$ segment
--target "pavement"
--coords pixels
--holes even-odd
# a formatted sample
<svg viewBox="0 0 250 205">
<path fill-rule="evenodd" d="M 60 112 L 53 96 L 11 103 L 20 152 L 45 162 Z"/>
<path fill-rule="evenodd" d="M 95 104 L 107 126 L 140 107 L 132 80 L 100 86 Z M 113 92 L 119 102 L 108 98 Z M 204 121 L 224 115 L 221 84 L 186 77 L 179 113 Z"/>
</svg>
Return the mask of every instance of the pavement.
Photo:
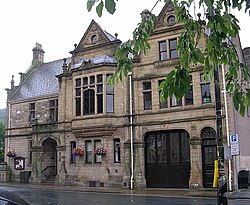
<svg viewBox="0 0 250 205">
<path fill-rule="evenodd" d="M 73 186 L 65 185 L 59 185 L 41 184 L 19 183 L 2 183 L 1 181 L 0 186 L 8 186 L 24 188 L 37 189 L 49 190 L 70 191 L 87 192 L 108 193 L 112 193 L 128 195 L 148 196 L 169 197 L 179 197 L 183 198 L 194 197 L 208 197 L 216 198 L 217 194 L 216 189 L 193 190 L 185 189 L 175 189 L 151 188 L 147 188 L 140 190 L 135 190 L 137 189 L 132 190 L 124 188 L 117 188 L 95 187 L 87 187 L 72 185 Z M 241 189 L 231 192 L 228 193 L 228 198 L 229 200 L 240 199 L 250 199 L 250 187 L 247 189 Z"/>
</svg>

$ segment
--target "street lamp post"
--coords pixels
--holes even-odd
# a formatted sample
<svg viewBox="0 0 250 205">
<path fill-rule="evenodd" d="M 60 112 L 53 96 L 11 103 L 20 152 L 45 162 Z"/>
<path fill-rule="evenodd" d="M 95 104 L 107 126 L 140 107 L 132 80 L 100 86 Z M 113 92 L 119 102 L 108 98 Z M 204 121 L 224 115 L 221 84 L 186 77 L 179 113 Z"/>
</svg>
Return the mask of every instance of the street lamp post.
<svg viewBox="0 0 250 205">
<path fill-rule="evenodd" d="M 222 126 L 222 118 L 221 99 L 220 92 L 219 73 L 219 66 L 216 66 L 216 68 L 214 72 L 215 100 L 216 119 L 217 135 L 217 149 L 218 147 L 217 153 L 218 157 L 219 175 L 219 181 L 217 191 L 217 205 L 226 205 L 228 204 L 228 200 L 226 195 L 227 191 L 227 183 L 225 174 L 224 163 L 224 147 L 223 143 Z"/>
</svg>

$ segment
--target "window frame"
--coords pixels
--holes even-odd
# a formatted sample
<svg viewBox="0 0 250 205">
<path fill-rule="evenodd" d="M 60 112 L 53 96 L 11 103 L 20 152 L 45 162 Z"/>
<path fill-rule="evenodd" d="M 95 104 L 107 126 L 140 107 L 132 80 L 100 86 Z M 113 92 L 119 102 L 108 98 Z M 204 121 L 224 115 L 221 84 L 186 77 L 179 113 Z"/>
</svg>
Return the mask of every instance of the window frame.
<svg viewBox="0 0 250 205">
<path fill-rule="evenodd" d="M 89 115 L 103 114 L 114 113 L 115 111 L 115 96 L 114 87 L 109 86 L 106 82 L 106 80 L 109 76 L 114 74 L 98 73 L 96 75 L 92 75 L 82 76 L 75 79 L 74 84 L 75 88 L 74 88 L 75 112 L 75 117 L 79 117 Z"/>
<path fill-rule="evenodd" d="M 49 107 L 50 111 L 50 122 L 58 122 L 58 99 L 52 99 L 54 100 L 50 100 L 50 109 Z"/>
<path fill-rule="evenodd" d="M 30 103 L 29 106 L 29 117 L 28 121 L 31 123 L 33 123 L 34 118 L 35 120 L 36 114 L 36 104 L 34 103 Z"/>
<path fill-rule="evenodd" d="M 179 57 L 178 54 L 177 47 L 178 39 L 177 38 L 173 38 L 168 40 L 169 52 L 169 59 L 177 59 Z M 176 46 L 172 48 L 171 46 L 171 42 L 173 42 L 176 41 L 175 45 Z M 174 50 L 176 52 L 176 56 L 174 56 L 173 58 L 172 53 Z"/>
<path fill-rule="evenodd" d="M 207 104 L 212 103 L 211 95 L 210 82 L 210 78 L 209 73 L 208 75 L 207 73 L 205 78 L 204 74 L 200 74 L 200 82 L 201 96 L 201 100 L 202 104 Z M 206 93 L 208 92 L 208 97 Z M 206 95 L 204 98 L 205 93 Z"/>
<path fill-rule="evenodd" d="M 86 140 L 85 143 L 85 151 L 86 149 L 85 153 L 86 153 L 85 159 L 85 163 L 88 164 L 92 164 L 93 162 L 93 144 L 91 140 Z M 90 149 L 88 149 L 88 145 L 90 145 Z"/>
<path fill-rule="evenodd" d="M 81 110 L 82 98 L 82 93 L 81 88 L 82 80 L 81 78 L 77 78 L 76 80 L 75 78 L 75 116 L 81 116 L 82 108 Z"/>
<path fill-rule="evenodd" d="M 28 140 L 28 145 L 29 151 L 28 155 L 29 153 L 29 160 L 28 161 L 29 165 L 32 165 L 32 140 Z"/>
<path fill-rule="evenodd" d="M 106 113 L 114 113 L 114 87 L 110 86 L 111 85 L 106 84 Z M 107 79 L 113 74 L 107 74 L 106 76 L 106 80 Z M 111 97 L 111 105 L 109 104 L 108 100 L 109 98 L 107 97 Z M 109 110 L 108 109 L 110 105 L 112 108 Z"/>
<path fill-rule="evenodd" d="M 114 153 L 114 163 L 121 163 L 121 142 L 119 138 L 115 138 L 113 141 Z"/>
<path fill-rule="evenodd" d="M 168 108 L 168 100 L 165 100 L 161 102 L 161 91 L 159 91 L 159 109 L 163 109 Z M 158 84 L 160 88 L 160 84 L 165 80 L 163 78 L 162 80 L 158 80 Z"/>
<path fill-rule="evenodd" d="M 160 61 L 164 61 L 168 59 L 167 45 L 167 41 L 165 40 L 161 41 L 158 42 L 159 46 L 159 59 Z M 165 45 L 163 47 L 163 49 L 161 45 Z"/>
<path fill-rule="evenodd" d="M 179 100 L 178 101 L 174 95 L 170 98 L 170 107 L 181 107 L 182 105 L 182 98 Z M 174 100 L 175 103 L 173 103 Z"/>
<path fill-rule="evenodd" d="M 73 149 L 76 148 L 76 141 L 70 141 L 70 164 L 76 164 L 76 157 L 77 156 L 73 155 Z"/>
<path fill-rule="evenodd" d="M 187 105 L 193 105 L 194 103 L 193 87 L 193 80 L 191 75 L 189 76 L 190 78 L 190 88 L 188 92 L 184 94 L 184 103 L 185 107 Z M 187 96 L 187 95 L 191 95 L 191 101 L 193 102 L 189 103 L 188 104 Z"/>
<path fill-rule="evenodd" d="M 95 151 L 97 147 L 101 147 L 102 146 L 101 141 L 100 139 L 96 139 L 95 141 L 94 139 L 94 151 Z M 95 155 L 94 158 L 94 163 L 101 163 L 102 161 L 102 156 L 101 155 L 93 154 Z"/>
<path fill-rule="evenodd" d="M 147 81 L 142 83 L 143 87 L 143 98 L 144 110 L 152 110 L 152 85 L 151 81 Z M 149 86 L 151 87 L 147 88 L 146 84 L 151 85 Z M 147 105 L 150 104 L 149 106 Z"/>
</svg>

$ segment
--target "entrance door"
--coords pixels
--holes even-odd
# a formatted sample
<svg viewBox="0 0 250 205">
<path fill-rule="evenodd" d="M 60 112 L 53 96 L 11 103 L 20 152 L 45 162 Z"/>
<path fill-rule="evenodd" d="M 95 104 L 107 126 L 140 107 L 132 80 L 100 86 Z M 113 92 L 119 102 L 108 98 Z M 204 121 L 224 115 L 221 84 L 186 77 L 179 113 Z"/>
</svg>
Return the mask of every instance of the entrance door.
<svg viewBox="0 0 250 205">
<path fill-rule="evenodd" d="M 201 136 L 202 140 L 202 160 L 203 180 L 203 187 L 206 188 L 211 188 L 213 187 L 214 169 L 214 160 L 218 159 L 217 158 L 217 146 L 216 133 L 214 129 L 210 128 L 205 128 L 202 132 Z"/>
<path fill-rule="evenodd" d="M 42 142 L 43 149 L 43 153 L 42 170 L 42 174 L 47 182 L 47 180 L 49 180 L 53 179 L 57 174 L 57 159 L 56 146 L 57 144 L 55 140 L 50 138 L 49 138 Z"/>
<path fill-rule="evenodd" d="M 145 154 L 145 158 L 146 179 L 147 187 L 158 188 L 186 188 L 189 186 L 190 168 L 190 150 L 188 140 L 188 132 L 180 130 L 176 130 L 174 131 L 170 131 L 152 132 L 146 135 L 145 140 L 146 145 Z"/>
</svg>

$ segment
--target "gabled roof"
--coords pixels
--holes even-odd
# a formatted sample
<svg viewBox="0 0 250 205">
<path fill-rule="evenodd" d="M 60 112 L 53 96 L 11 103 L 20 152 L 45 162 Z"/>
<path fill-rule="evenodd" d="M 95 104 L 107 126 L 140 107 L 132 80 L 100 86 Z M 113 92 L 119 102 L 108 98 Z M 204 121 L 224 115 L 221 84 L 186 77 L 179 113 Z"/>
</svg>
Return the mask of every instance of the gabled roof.
<svg viewBox="0 0 250 205">
<path fill-rule="evenodd" d="M 103 29 L 102 29 L 100 25 L 93 20 L 92 20 L 86 31 L 83 36 L 76 48 L 76 50 L 81 50 L 81 49 L 86 47 L 100 44 L 110 42 L 117 40 L 116 38 Z M 98 33 L 100 35 L 96 44 L 91 45 L 89 41 L 89 36 L 92 36 L 94 33 Z"/>
<path fill-rule="evenodd" d="M 10 100 L 22 100 L 30 98 L 39 97 L 58 93 L 59 91 L 59 83 L 57 77 L 56 79 L 56 75 L 59 75 L 62 71 L 63 60 L 62 59 L 50 62 L 41 64 L 38 68 L 19 85 L 19 87 Z"/>
<path fill-rule="evenodd" d="M 158 16 L 157 22 L 155 24 L 155 28 L 165 27 L 167 25 L 166 20 L 166 15 L 168 15 L 168 14 L 173 12 L 174 11 L 175 11 L 173 3 L 171 0 L 169 0 L 169 2 L 165 4 L 160 13 Z"/>
</svg>

